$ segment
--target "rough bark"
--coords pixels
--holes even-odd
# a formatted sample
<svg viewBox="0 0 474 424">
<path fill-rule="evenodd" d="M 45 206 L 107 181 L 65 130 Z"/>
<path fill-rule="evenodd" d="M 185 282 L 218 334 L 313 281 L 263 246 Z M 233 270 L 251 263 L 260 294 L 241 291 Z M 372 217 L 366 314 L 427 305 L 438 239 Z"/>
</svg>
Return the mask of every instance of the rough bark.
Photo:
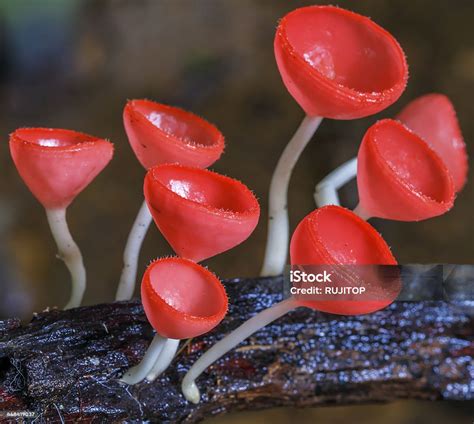
<svg viewBox="0 0 474 424">
<path fill-rule="evenodd" d="M 180 382 L 186 371 L 197 357 L 216 341 L 249 317 L 281 299 L 282 277 L 261 279 L 232 280 L 225 283 L 230 300 L 229 314 L 222 324 L 211 333 L 193 340 L 175 359 L 170 369 L 154 383 L 144 383 L 129 387 L 117 381 L 126 369 L 140 361 L 153 333 L 138 301 L 106 304 L 63 311 L 54 309 L 37 314 L 29 324 L 23 326 L 15 319 L 0 321 L 0 410 L 28 410 L 36 412 L 41 421 L 95 420 L 100 421 L 141 420 L 181 422 L 195 422 L 209 416 L 240 410 L 252 410 L 278 406 L 306 407 L 310 406 L 390 401 L 401 398 L 466 400 L 474 398 L 473 333 L 473 318 L 459 305 L 440 301 L 418 302 L 396 302 L 387 309 L 367 316 L 345 317 L 316 313 L 302 307 L 262 330 L 223 358 L 197 380 L 204 397 L 198 406 L 186 402 L 180 392 Z"/>
</svg>

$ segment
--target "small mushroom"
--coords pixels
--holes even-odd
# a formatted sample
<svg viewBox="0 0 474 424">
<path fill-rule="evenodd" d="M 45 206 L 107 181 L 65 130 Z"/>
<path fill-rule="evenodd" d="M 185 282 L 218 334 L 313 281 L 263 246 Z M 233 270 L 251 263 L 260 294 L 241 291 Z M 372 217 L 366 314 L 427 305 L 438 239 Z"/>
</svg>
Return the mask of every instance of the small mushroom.
<svg viewBox="0 0 474 424">
<path fill-rule="evenodd" d="M 318 127 L 323 117 L 334 119 L 356 119 L 374 114 L 384 109 L 396 101 L 405 89 L 408 73 L 404 52 L 392 35 L 369 19 L 355 13 L 334 6 L 309 6 L 292 11 L 281 20 L 275 36 L 274 47 L 277 64 L 285 86 L 306 113 L 304 120 L 284 150 L 275 169 L 270 186 L 268 233 L 265 256 L 261 275 L 276 275 L 281 273 L 285 265 L 288 251 L 289 229 L 287 207 L 287 192 L 292 171 L 300 155 Z"/>
<path fill-rule="evenodd" d="M 164 163 L 178 163 L 195 167 L 205 168 L 213 164 L 222 155 L 224 148 L 224 138 L 221 132 L 213 125 L 194 114 L 178 108 L 146 100 L 132 100 L 126 103 L 123 116 L 124 124 L 130 144 L 136 156 L 145 169 Z M 143 202 L 128 238 L 124 254 L 124 265 L 116 295 L 116 300 L 130 300 L 134 293 L 139 254 L 141 246 L 150 225 L 152 218 L 145 202 Z"/>
<path fill-rule="evenodd" d="M 248 238 L 257 225 L 260 212 L 259 204 L 253 193 L 241 182 L 205 169 L 187 167 L 176 164 L 164 164 L 151 168 L 145 177 L 144 190 L 146 202 L 157 226 L 173 249 L 179 256 L 199 262 L 235 247 Z"/>
<path fill-rule="evenodd" d="M 396 265 L 397 263 L 388 246 L 372 226 L 350 211 L 338 206 L 328 206 L 316 210 L 304 218 L 298 226 L 292 237 L 290 251 L 292 265 L 367 265 L 371 264 Z M 222 339 L 200 357 L 193 365 L 185 376 L 182 383 L 182 391 L 188 402 L 199 403 L 200 393 L 195 381 L 204 370 L 248 337 L 260 329 L 294 309 L 301 306 L 335 314 L 353 315 L 370 313 L 385 307 L 395 300 L 401 288 L 400 278 L 393 278 L 383 283 L 380 279 L 374 279 L 367 286 L 371 295 L 361 300 L 340 300 L 336 297 L 329 300 L 311 300 L 298 296 L 292 296 L 257 314 Z M 353 273 L 350 275 L 344 271 L 339 271 L 339 278 L 348 285 L 360 282 Z"/>
<path fill-rule="evenodd" d="M 156 334 L 142 361 L 136 366 L 126 372 L 121 381 L 128 384 L 135 384 L 146 378 L 152 380 L 169 366 L 174 356 L 180 340 L 199 336 L 211 330 L 221 322 L 227 312 L 228 302 L 225 290 L 218 278 L 205 268 L 188 259 L 172 257 L 157 260 L 151 263 L 144 274 L 141 287 L 142 302 L 146 315 Z"/>
<path fill-rule="evenodd" d="M 359 204 L 354 212 L 365 219 L 376 217 L 404 221 L 419 221 L 443 214 L 453 206 L 455 195 L 452 177 L 440 157 L 421 138 L 398 121 L 386 119 L 378 122 L 369 128 L 364 137 L 358 153 L 357 183 L 359 195 Z"/>
<path fill-rule="evenodd" d="M 89 135 L 70 130 L 43 128 L 20 128 L 11 134 L 9 143 L 11 155 L 18 171 L 25 183 L 33 194 L 45 208 L 51 230 L 59 251 L 58 255 L 65 263 L 71 275 L 72 281 L 72 289 L 71 296 L 65 307 L 66 309 L 76 307 L 81 304 L 86 285 L 86 274 L 81 253 L 69 231 L 66 220 L 66 209 L 78 194 L 98 175 L 109 162 L 113 155 L 113 145 L 108 141 Z"/>
<path fill-rule="evenodd" d="M 417 98 L 404 107 L 396 118 L 423 139 L 441 158 L 452 175 L 455 191 L 459 192 L 465 184 L 468 170 L 468 161 L 466 148 L 453 105 L 445 95 L 434 93 Z M 357 159 L 353 158 L 333 171 L 317 184 L 314 194 L 316 205 L 320 207 L 329 204 L 339 204 L 337 190 L 357 175 Z"/>
</svg>

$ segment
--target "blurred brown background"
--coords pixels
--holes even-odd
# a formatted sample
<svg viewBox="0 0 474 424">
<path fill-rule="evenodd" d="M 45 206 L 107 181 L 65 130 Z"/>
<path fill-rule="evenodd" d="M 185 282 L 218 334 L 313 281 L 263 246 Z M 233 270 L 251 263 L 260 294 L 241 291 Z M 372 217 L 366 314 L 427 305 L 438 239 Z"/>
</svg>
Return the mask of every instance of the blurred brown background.
<svg viewBox="0 0 474 424">
<path fill-rule="evenodd" d="M 122 125 L 122 109 L 127 99 L 144 97 L 190 109 L 216 124 L 226 136 L 226 153 L 213 169 L 243 180 L 261 198 L 262 220 L 257 230 L 245 244 L 206 262 L 221 277 L 257 275 L 262 260 L 266 231 L 267 189 L 279 154 L 304 115 L 284 88 L 275 64 L 272 45 L 277 19 L 292 9 L 315 2 L 282 0 L 15 0 L 0 0 L 0 130 L 4 140 L 0 147 L 0 240 L 0 318 L 15 315 L 27 319 L 33 311 L 65 303 L 69 290 L 68 270 L 54 257 L 55 249 L 41 205 L 34 199 L 17 174 L 8 151 L 8 133 L 20 126 L 48 126 L 75 129 L 108 138 L 116 145 L 116 157 L 98 179 L 79 196 L 68 212 L 71 231 L 82 249 L 90 280 L 85 299 L 86 304 L 112 301 L 122 264 L 121 257 L 126 238 L 141 202 L 144 171 L 130 149 Z M 395 35 L 407 54 L 411 74 L 407 90 L 399 101 L 381 114 L 357 121 L 325 121 L 299 162 L 291 183 L 289 208 L 293 226 L 314 208 L 313 193 L 314 184 L 338 165 L 355 155 L 364 132 L 376 119 L 393 116 L 413 97 L 432 91 L 446 93 L 455 104 L 468 149 L 472 153 L 474 103 L 472 99 L 474 85 L 473 2 L 469 0 L 447 1 L 398 1 L 338 1 L 338 5 L 369 16 Z M 445 216 L 419 223 L 405 223 L 374 220 L 373 224 L 381 231 L 401 263 L 472 263 L 474 231 L 473 217 L 474 187 L 469 182 L 457 199 L 455 208 Z M 432 422 L 473 422 L 465 405 L 439 405 L 411 402 L 382 407 L 323 409 L 315 411 L 279 411 L 226 418 L 225 422 L 287 422 L 290 418 L 299 422 L 379 422 L 382 416 L 385 423 L 422 423 L 429 413 Z M 153 226 L 142 249 L 140 270 L 153 258 L 170 253 L 170 249 Z M 345 206 L 355 206 L 357 198 L 354 182 L 341 192 Z"/>
</svg>

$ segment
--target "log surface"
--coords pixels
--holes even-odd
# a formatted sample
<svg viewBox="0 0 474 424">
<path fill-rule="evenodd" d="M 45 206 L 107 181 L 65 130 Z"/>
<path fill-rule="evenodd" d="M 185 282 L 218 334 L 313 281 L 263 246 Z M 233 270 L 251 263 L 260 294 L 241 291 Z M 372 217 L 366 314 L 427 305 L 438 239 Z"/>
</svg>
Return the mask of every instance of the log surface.
<svg viewBox="0 0 474 424">
<path fill-rule="evenodd" d="M 301 307 L 260 331 L 224 357 L 197 380 L 203 396 L 200 404 L 194 405 L 187 402 L 180 393 L 180 382 L 192 363 L 217 340 L 257 312 L 282 299 L 282 277 L 225 281 L 230 303 L 229 313 L 223 323 L 211 333 L 195 339 L 176 357 L 170 369 L 153 383 L 142 383 L 135 386 L 124 385 L 117 380 L 126 369 L 140 361 L 153 335 L 138 301 L 105 304 L 64 311 L 54 309 L 37 314 L 29 324 L 23 326 L 15 319 L 0 321 L 0 411 L 33 410 L 37 415 L 37 422 L 47 421 L 56 422 L 82 419 L 96 421 L 143 421 L 197 422 L 204 418 L 233 411 L 260 409 L 279 406 L 299 407 L 391 401 L 397 399 L 429 399 L 474 400 L 473 319 L 461 305 L 437 301 L 415 302 L 396 302 L 385 310 L 367 316 L 345 317 L 317 313 Z"/>
</svg>

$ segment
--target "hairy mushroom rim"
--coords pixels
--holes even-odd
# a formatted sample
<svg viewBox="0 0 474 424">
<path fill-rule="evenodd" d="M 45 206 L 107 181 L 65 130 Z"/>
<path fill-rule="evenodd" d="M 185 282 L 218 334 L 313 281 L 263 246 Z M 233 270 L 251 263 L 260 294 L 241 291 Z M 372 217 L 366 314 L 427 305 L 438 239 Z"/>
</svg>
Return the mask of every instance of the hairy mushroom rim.
<svg viewBox="0 0 474 424">
<path fill-rule="evenodd" d="M 304 8 L 297 9 L 284 17 L 279 25 L 280 31 L 278 35 L 287 49 L 300 63 L 302 67 L 308 67 L 316 79 L 325 79 L 327 84 L 333 84 L 337 90 L 358 92 L 373 97 L 384 96 L 384 92 L 392 90 L 401 84 L 405 85 L 406 73 L 405 55 L 396 40 L 386 31 L 368 18 L 337 7 L 327 6 L 311 6 Z M 302 31 L 301 28 L 311 28 L 311 31 Z"/>
<path fill-rule="evenodd" d="M 216 173 L 208 170 L 182 166 L 175 164 L 163 165 L 152 168 L 151 173 L 153 179 L 153 183 L 159 184 L 184 201 L 192 203 L 195 207 L 202 208 L 211 213 L 222 215 L 245 217 L 247 215 L 252 215 L 259 212 L 259 204 L 253 193 L 243 184 L 236 180 Z"/>
<path fill-rule="evenodd" d="M 227 299 L 225 290 L 219 280 L 214 274 L 192 261 L 181 258 L 165 258 L 151 264 L 147 270 L 144 280 L 145 290 L 156 296 L 155 300 L 175 311 L 186 319 L 197 320 L 211 320 L 221 318 L 227 312 Z"/>
<path fill-rule="evenodd" d="M 175 143 L 181 148 L 183 143 L 194 149 L 209 149 L 224 148 L 224 139 L 221 133 L 214 125 L 202 118 L 192 113 L 180 108 L 162 104 L 148 100 L 132 100 L 127 103 L 126 108 L 130 110 L 133 116 L 146 122 L 148 126 L 166 136 L 169 141 Z"/>
<path fill-rule="evenodd" d="M 63 150 L 72 151 L 75 147 L 79 147 L 82 149 L 89 146 L 93 147 L 95 143 L 106 142 L 105 140 L 83 133 L 71 130 L 64 129 L 36 128 L 21 128 L 14 131 L 11 135 L 11 140 L 14 142 L 20 142 L 27 143 L 34 147 L 35 145 L 39 148 L 50 148 L 58 151 Z"/>
</svg>

